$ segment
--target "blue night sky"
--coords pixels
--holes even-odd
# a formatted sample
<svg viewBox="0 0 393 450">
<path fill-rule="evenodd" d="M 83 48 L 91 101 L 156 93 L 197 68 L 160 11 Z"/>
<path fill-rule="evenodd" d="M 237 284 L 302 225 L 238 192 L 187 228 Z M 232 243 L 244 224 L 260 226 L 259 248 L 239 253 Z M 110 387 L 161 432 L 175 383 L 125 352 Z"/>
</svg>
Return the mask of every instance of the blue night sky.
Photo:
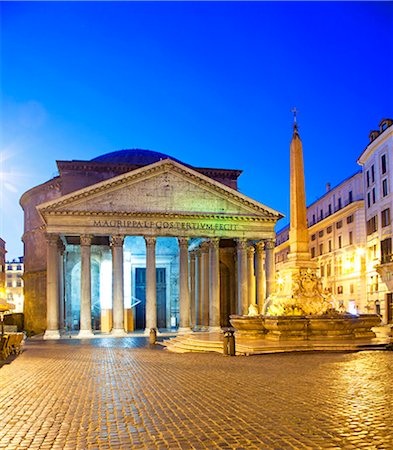
<svg viewBox="0 0 393 450">
<path fill-rule="evenodd" d="M 243 169 L 239 184 L 241 192 L 289 216 L 289 146 L 292 130 L 291 108 L 296 104 L 305 160 L 307 203 L 324 194 L 326 181 L 335 185 L 359 169 L 355 161 L 367 144 L 369 130 L 377 128 L 381 118 L 393 117 L 393 2 L 206 2 L 1 2 L 1 62 L 0 235 L 7 243 L 9 259 L 22 254 L 23 214 L 18 202 L 22 192 L 56 175 L 55 160 L 88 159 L 123 148 L 143 148 L 166 153 L 194 166 Z M 288 219 L 282 219 L 277 228 L 286 224 Z"/>
</svg>

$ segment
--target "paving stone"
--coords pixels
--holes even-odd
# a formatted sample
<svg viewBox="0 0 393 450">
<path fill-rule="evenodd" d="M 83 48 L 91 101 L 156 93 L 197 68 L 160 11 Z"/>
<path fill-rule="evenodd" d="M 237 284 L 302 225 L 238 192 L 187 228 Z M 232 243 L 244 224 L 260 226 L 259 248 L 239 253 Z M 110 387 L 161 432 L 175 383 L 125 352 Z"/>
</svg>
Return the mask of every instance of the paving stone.
<svg viewBox="0 0 393 450">
<path fill-rule="evenodd" d="M 149 346 L 144 338 L 125 338 L 62 341 L 28 341 L 24 352 L 10 364 L 4 365 L 0 370 L 0 449 L 182 449 L 361 449 L 393 449 L 393 388 L 393 352 L 331 353 L 305 353 L 228 358 L 218 354 L 170 354 L 158 346 Z"/>
</svg>

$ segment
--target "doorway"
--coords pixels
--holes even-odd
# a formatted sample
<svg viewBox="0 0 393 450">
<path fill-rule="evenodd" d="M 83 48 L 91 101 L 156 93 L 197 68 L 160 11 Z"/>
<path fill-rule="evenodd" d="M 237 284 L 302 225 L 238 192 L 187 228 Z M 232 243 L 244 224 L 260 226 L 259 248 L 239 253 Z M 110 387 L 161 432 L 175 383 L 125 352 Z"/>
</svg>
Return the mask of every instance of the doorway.
<svg viewBox="0 0 393 450">
<path fill-rule="evenodd" d="M 135 296 L 140 302 L 135 309 L 135 329 L 145 329 L 146 325 L 145 317 L 146 311 L 146 268 L 135 268 Z M 166 328 L 166 268 L 156 268 L 156 288 L 157 310 L 157 328 Z"/>
</svg>

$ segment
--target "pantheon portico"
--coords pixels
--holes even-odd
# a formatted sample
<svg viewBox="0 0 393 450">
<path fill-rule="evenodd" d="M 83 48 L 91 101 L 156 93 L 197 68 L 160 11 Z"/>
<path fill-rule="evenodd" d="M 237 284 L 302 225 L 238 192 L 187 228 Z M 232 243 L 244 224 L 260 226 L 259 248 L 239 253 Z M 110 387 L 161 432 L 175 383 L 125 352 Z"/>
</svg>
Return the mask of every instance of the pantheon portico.
<svg viewBox="0 0 393 450">
<path fill-rule="evenodd" d="M 274 277 L 274 227 L 281 214 L 237 191 L 237 179 L 241 172 L 236 170 L 193 168 L 163 154 L 144 150 L 125 150 L 104 155 L 91 161 L 58 161 L 59 176 L 25 193 L 20 200 L 25 213 L 25 328 L 34 333 L 45 332 L 46 338 L 57 338 L 65 331 L 73 331 L 83 338 L 99 331 L 121 336 L 132 330 L 145 330 L 176 327 L 178 331 L 207 330 L 215 331 L 228 324 L 229 314 L 246 314 L 251 303 L 262 305 L 270 292 Z"/>
</svg>

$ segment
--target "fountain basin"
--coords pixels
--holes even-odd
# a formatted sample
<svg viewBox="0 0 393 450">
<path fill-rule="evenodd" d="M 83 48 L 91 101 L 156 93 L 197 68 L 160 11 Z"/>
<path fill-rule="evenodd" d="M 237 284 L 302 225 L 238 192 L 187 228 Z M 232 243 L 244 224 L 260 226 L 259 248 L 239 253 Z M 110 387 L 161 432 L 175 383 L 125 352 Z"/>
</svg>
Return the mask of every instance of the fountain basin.
<svg viewBox="0 0 393 450">
<path fill-rule="evenodd" d="M 346 313 L 333 315 L 293 316 L 248 316 L 230 315 L 230 324 L 236 329 L 236 336 L 240 337 L 255 338 L 262 338 L 270 340 L 291 340 L 298 341 L 327 339 L 328 340 L 351 340 L 359 338 L 375 338 L 375 333 L 370 329 L 380 324 L 381 320 L 379 316 L 375 314 L 364 314 L 357 316 Z"/>
<path fill-rule="evenodd" d="M 264 316 L 260 315 L 255 316 L 251 316 L 231 315 L 230 320 L 231 325 L 236 329 L 236 334 L 238 337 L 255 338 L 264 338 L 266 331 L 264 324 Z"/>
</svg>

